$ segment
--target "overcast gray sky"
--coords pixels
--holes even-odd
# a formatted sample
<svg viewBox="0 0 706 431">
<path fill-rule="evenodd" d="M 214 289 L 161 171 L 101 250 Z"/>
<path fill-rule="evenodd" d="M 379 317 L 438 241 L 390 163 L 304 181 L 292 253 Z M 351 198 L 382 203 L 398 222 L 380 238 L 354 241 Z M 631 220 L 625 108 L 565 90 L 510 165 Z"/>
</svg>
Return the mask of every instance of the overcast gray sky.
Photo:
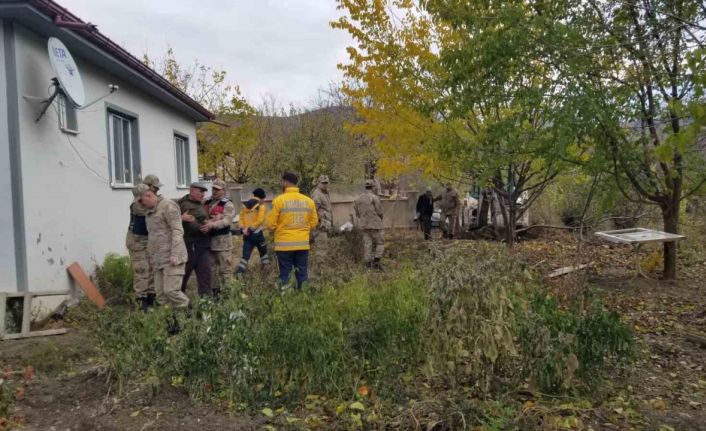
<svg viewBox="0 0 706 431">
<path fill-rule="evenodd" d="M 179 61 L 189 63 L 197 59 L 203 64 L 227 70 L 230 81 L 240 85 L 242 91 L 252 104 L 259 104 L 263 96 L 274 95 L 281 105 L 295 104 L 306 105 L 316 97 L 318 88 L 326 87 L 330 81 L 342 79 L 335 65 L 347 59 L 345 47 L 351 44 L 348 35 L 341 31 L 330 29 L 329 22 L 339 16 L 334 0 L 179 0 L 157 1 L 131 0 L 57 0 L 57 2 L 84 20 L 98 25 L 101 32 L 140 58 L 145 53 L 155 56 L 162 56 L 168 45 L 172 45 Z"/>
</svg>

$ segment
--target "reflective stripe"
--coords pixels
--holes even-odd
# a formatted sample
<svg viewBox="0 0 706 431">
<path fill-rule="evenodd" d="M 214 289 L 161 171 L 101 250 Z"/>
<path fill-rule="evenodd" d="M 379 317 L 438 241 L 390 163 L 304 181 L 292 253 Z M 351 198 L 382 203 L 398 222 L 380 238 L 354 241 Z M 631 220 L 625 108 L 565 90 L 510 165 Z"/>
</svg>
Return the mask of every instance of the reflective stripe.
<svg viewBox="0 0 706 431">
<path fill-rule="evenodd" d="M 275 247 L 286 247 L 305 246 L 309 246 L 309 241 L 299 241 L 297 242 L 275 242 Z"/>
<path fill-rule="evenodd" d="M 283 208 L 279 211 L 282 213 L 289 213 L 298 212 L 309 213 L 311 212 L 311 208 Z"/>
<path fill-rule="evenodd" d="M 240 264 L 246 265 L 248 264 L 248 260 L 247 260 L 243 258 L 240 259 Z"/>
<path fill-rule="evenodd" d="M 259 228 L 252 233 L 256 233 L 255 234 L 262 232 L 263 228 L 261 227 Z"/>
</svg>

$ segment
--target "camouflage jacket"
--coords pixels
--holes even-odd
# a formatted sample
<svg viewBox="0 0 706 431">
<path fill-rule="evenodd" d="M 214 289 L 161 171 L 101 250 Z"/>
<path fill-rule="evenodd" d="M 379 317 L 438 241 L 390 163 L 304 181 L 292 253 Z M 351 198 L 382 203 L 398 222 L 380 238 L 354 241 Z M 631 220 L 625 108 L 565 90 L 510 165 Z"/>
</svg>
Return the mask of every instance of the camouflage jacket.
<svg viewBox="0 0 706 431">
<path fill-rule="evenodd" d="M 211 237 L 210 242 L 210 248 L 214 251 L 227 251 L 232 249 L 233 245 L 230 230 L 233 219 L 235 215 L 235 206 L 228 198 L 223 198 L 219 200 L 209 199 L 206 203 L 208 207 L 209 222 L 212 222 L 214 225 L 210 232 Z"/>
<path fill-rule="evenodd" d="M 452 189 L 450 190 L 444 189 L 439 197 L 434 200 L 440 200 L 440 209 L 445 213 L 451 213 L 458 210 L 460 206 L 460 199 L 456 190 Z"/>
<path fill-rule="evenodd" d="M 381 230 L 384 228 L 383 221 L 383 210 L 381 202 L 378 196 L 371 191 L 367 191 L 354 201 L 354 210 L 358 228 L 366 230 Z"/>
<path fill-rule="evenodd" d="M 329 231 L 331 230 L 333 225 L 332 210 L 330 194 L 317 188 L 312 194 L 311 197 L 315 204 L 319 221 L 318 225 L 318 229 Z"/>
<path fill-rule="evenodd" d="M 160 269 L 170 265 L 170 257 L 175 257 L 178 264 L 185 263 L 187 259 L 187 253 L 183 238 L 183 229 L 181 219 L 181 213 L 178 205 L 174 202 L 168 199 L 161 198 L 155 208 L 147 211 L 147 227 L 149 232 L 148 243 L 148 251 L 151 263 L 154 269 Z"/>
</svg>

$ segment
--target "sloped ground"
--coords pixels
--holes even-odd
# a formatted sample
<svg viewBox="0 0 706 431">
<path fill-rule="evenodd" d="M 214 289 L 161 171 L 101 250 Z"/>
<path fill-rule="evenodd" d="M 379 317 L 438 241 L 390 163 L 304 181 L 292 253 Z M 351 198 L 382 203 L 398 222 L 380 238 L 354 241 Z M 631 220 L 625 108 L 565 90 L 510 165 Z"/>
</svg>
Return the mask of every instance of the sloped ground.
<svg viewBox="0 0 706 431">
<path fill-rule="evenodd" d="M 629 247 L 609 246 L 602 243 L 582 244 L 580 252 L 572 235 L 544 232 L 537 238 L 520 243 L 516 251 L 535 270 L 545 274 L 560 267 L 593 262 L 592 269 L 577 272 L 548 281 L 557 296 L 571 296 L 585 289 L 603 299 L 608 307 L 617 311 L 632 325 L 638 344 L 637 359 L 628 370 L 619 370 L 589 399 L 570 397 L 548 397 L 522 390 L 497 402 L 499 410 L 507 419 L 481 429 L 701 430 L 706 428 L 706 347 L 687 340 L 686 334 L 706 336 L 706 282 L 706 256 L 690 258 L 688 267 L 683 267 L 677 284 L 636 277 L 635 253 Z M 13 421 L 3 426 L 29 430 L 228 430 L 262 429 L 268 421 L 263 415 L 251 416 L 229 412 L 228 406 L 199 405 L 177 388 L 168 388 L 157 391 L 144 383 L 123 389 L 123 397 L 116 396 L 117 389 L 92 361 L 93 349 L 80 328 L 64 336 L 1 343 L 0 363 L 10 384 L 5 385 L 17 399 L 11 415 Z M 418 244 L 409 237 L 389 245 L 389 253 L 394 257 L 402 249 L 417 248 Z M 429 422 L 413 416 L 402 428 L 426 429 Z M 473 241 L 460 241 L 448 245 L 452 247 L 474 247 Z M 311 422 L 310 428 L 338 429 L 335 424 L 319 425 Z M 648 259 L 652 249 L 640 251 L 643 262 Z M 29 377 L 25 368 L 29 365 L 33 367 Z"/>
</svg>

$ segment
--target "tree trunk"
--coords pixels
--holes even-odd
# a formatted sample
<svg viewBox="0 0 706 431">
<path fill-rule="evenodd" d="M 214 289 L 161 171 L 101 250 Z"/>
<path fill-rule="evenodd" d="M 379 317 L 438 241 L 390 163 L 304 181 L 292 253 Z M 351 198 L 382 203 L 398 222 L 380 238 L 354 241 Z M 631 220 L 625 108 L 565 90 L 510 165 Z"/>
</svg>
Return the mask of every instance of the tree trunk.
<svg viewBox="0 0 706 431">
<path fill-rule="evenodd" d="M 505 235 L 506 243 L 508 248 L 512 248 L 515 242 L 516 218 L 516 202 L 511 201 L 514 196 L 510 193 L 510 200 L 507 204 L 507 216 L 505 222 Z"/>
<path fill-rule="evenodd" d="M 663 280 L 676 280 L 677 276 L 677 245 L 676 241 L 663 243 L 664 264 L 663 273 Z M 679 212 L 679 204 L 670 203 L 661 207 L 664 227 L 665 232 L 674 234 L 678 234 Z"/>
</svg>

